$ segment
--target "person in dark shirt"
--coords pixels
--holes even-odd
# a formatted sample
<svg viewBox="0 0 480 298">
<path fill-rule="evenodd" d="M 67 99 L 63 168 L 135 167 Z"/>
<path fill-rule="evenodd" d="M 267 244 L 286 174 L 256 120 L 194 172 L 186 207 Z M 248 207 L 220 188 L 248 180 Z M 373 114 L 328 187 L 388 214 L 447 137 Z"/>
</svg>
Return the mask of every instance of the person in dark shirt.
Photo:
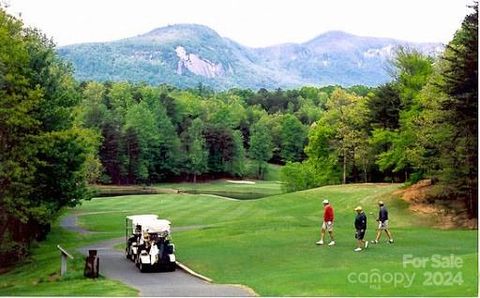
<svg viewBox="0 0 480 298">
<path fill-rule="evenodd" d="M 372 243 L 377 244 L 381 236 L 383 230 L 386 233 L 389 239 L 389 243 L 393 243 L 394 242 L 393 237 L 389 229 L 388 228 L 388 211 L 383 201 L 379 201 L 378 203 L 379 207 L 379 215 L 377 219 L 378 225 L 376 236 L 375 240 L 372 241 Z"/>
<path fill-rule="evenodd" d="M 362 251 L 362 246 L 365 250 L 368 246 L 368 241 L 364 241 L 365 234 L 367 227 L 367 218 L 361 206 L 359 206 L 354 209 L 357 213 L 354 224 L 355 226 L 356 232 L 355 237 L 357 240 L 357 248 L 353 251 L 358 252 Z"/>
</svg>

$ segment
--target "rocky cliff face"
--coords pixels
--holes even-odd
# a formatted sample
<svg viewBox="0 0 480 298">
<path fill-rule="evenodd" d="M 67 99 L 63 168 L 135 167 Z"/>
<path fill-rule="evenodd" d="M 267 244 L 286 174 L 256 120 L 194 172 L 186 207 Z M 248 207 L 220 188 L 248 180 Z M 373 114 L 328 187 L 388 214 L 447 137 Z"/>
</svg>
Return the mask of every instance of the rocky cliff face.
<svg viewBox="0 0 480 298">
<path fill-rule="evenodd" d="M 205 60 L 195 54 L 188 54 L 185 49 L 185 48 L 181 46 L 177 46 L 175 50 L 177 55 L 179 59 L 177 67 L 177 74 L 182 75 L 184 71 L 189 71 L 194 74 L 202 76 L 208 78 L 213 78 L 224 75 L 223 67 L 221 63 L 216 64 L 210 61 L 205 59 Z"/>
</svg>

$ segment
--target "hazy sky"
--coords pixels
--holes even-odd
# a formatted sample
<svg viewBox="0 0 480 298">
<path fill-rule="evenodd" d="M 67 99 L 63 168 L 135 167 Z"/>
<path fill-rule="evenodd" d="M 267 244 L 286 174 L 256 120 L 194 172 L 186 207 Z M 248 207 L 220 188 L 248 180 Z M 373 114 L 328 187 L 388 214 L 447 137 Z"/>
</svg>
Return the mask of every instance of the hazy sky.
<svg viewBox="0 0 480 298">
<path fill-rule="evenodd" d="M 388 37 L 412 41 L 421 41 L 448 42 L 459 27 L 464 17 L 471 10 L 466 7 L 473 0 L 288 0 L 114 0 L 0 0 L 9 4 L 8 11 L 18 16 L 18 12 L 26 24 L 37 27 L 61 45 L 83 42 L 115 40 L 144 33 L 158 27 L 178 23 L 196 23 L 209 26 L 223 36 L 228 37 L 246 46 L 257 47 L 287 42 L 304 42 L 326 31 L 333 30 L 341 30 L 358 35 Z"/>
</svg>

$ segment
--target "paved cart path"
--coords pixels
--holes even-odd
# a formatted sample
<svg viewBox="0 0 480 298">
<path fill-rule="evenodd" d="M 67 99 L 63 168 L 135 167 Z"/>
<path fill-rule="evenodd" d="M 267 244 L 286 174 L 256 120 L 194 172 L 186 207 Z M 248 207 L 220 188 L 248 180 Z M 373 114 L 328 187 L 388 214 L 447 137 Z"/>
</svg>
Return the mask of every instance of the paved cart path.
<svg viewBox="0 0 480 298">
<path fill-rule="evenodd" d="M 77 215 L 68 215 L 70 216 L 66 216 L 61 219 L 60 226 L 65 229 L 70 231 L 82 234 L 87 234 L 91 232 L 82 228 L 78 225 L 78 219 Z"/>
<path fill-rule="evenodd" d="M 193 276 L 178 268 L 173 272 L 159 272 L 141 273 L 133 262 L 126 259 L 124 253 L 113 248 L 119 243 L 123 243 L 124 238 L 117 238 L 93 244 L 79 249 L 79 251 L 87 257 L 89 248 L 98 250 L 100 265 L 100 273 L 108 278 L 118 280 L 140 291 L 140 296 L 222 296 L 226 297 L 231 296 L 255 296 L 254 292 L 247 287 L 236 285 L 229 285 L 213 284 Z M 62 227 L 76 232 L 85 233 L 89 232 L 76 225 L 77 220 L 74 214 L 63 219 L 61 223 Z"/>
</svg>

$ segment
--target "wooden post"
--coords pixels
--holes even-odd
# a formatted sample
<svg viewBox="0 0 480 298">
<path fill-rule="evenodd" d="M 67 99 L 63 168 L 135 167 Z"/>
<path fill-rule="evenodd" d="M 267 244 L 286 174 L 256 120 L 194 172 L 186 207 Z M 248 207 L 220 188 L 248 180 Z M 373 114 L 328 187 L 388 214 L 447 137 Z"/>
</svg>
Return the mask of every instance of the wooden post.
<svg viewBox="0 0 480 298">
<path fill-rule="evenodd" d="M 67 257 L 73 260 L 74 258 L 68 252 L 58 245 L 57 244 L 57 249 L 59 249 L 61 253 L 61 276 L 63 276 L 67 271 Z"/>
<path fill-rule="evenodd" d="M 99 258 L 97 255 L 97 250 L 89 250 L 89 255 L 86 259 L 84 272 L 84 276 L 92 278 L 98 278 L 99 274 Z"/>
</svg>

